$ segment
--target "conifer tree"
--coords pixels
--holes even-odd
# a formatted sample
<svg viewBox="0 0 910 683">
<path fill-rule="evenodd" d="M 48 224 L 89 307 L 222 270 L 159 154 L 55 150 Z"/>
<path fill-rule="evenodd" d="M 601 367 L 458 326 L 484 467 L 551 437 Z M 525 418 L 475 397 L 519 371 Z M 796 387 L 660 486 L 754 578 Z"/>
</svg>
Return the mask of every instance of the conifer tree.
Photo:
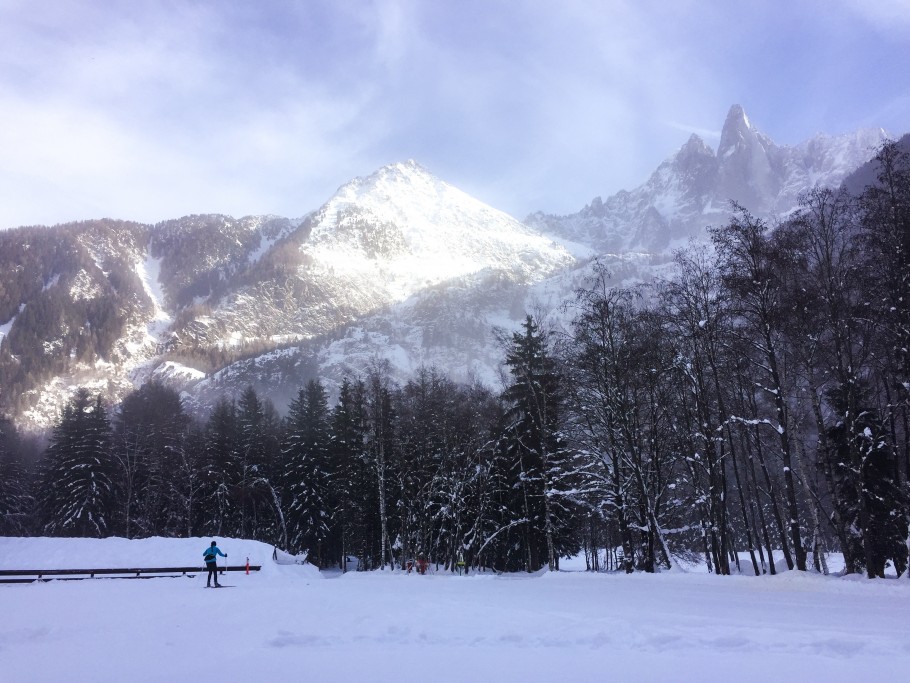
<svg viewBox="0 0 910 683">
<path fill-rule="evenodd" d="M 240 535 L 240 511 L 235 487 L 241 478 L 242 469 L 240 463 L 236 404 L 224 398 L 216 404 L 206 424 L 205 455 L 202 473 L 202 490 L 197 527 L 201 533 L 217 535 Z"/>
<path fill-rule="evenodd" d="M 329 428 L 329 415 L 326 392 L 319 380 L 310 380 L 291 403 L 282 453 L 285 465 L 284 486 L 290 547 L 295 551 L 306 550 L 311 564 L 326 566 L 336 558 L 328 553 L 332 508 L 330 484 L 332 477 L 329 458 L 330 439 Z"/>
<path fill-rule="evenodd" d="M 563 494 L 561 479 L 566 470 L 569 454 L 561 440 L 560 423 L 564 397 L 554 357 L 550 354 L 546 337 L 529 314 L 523 325 L 523 332 L 514 333 L 506 355 L 506 363 L 512 376 L 512 382 L 502 394 L 507 406 L 505 432 L 513 479 L 519 493 L 519 511 L 527 520 L 523 539 L 527 571 L 534 571 L 545 562 L 551 571 L 557 569 L 559 556 L 571 547 L 570 533 L 573 513 L 571 501 Z"/>
<path fill-rule="evenodd" d="M 884 394 L 895 447 L 900 449 L 904 481 L 910 480 L 910 364 L 910 151 L 894 142 L 887 142 L 874 157 L 878 170 L 876 181 L 865 190 L 860 199 L 862 231 L 859 238 L 863 247 L 859 268 L 866 276 L 866 301 L 878 311 L 876 333 L 873 338 L 877 354 L 885 361 L 881 387 Z"/>
<path fill-rule="evenodd" d="M 33 503 L 29 485 L 29 472 L 22 461 L 19 449 L 18 436 L 12 422 L 4 416 L 0 416 L 0 535 L 23 535 L 27 533 L 30 525 L 30 509 Z"/>
<path fill-rule="evenodd" d="M 281 507 L 272 480 L 276 446 L 274 440 L 278 425 L 271 418 L 267 403 L 261 400 L 252 386 L 248 386 L 242 393 L 237 406 L 238 434 L 237 454 L 238 478 L 234 483 L 234 490 L 240 509 L 240 535 L 245 538 L 273 538 L 277 531 L 276 517 Z"/>
<path fill-rule="evenodd" d="M 333 476 L 331 484 L 336 504 L 333 512 L 334 530 L 341 567 L 346 572 L 349 556 L 357 557 L 359 569 L 372 567 L 371 540 L 374 536 L 373 531 L 378 528 L 378 504 L 375 487 L 367 467 L 365 386 L 361 381 L 353 382 L 345 377 L 340 389 L 338 402 L 331 414 L 329 456 L 333 466 Z"/>
<path fill-rule="evenodd" d="M 114 520 L 114 506 L 113 487 L 114 465 L 111 455 L 111 427 L 99 394 L 93 402 L 87 389 L 80 388 L 65 408 L 60 422 L 56 426 L 43 462 L 37 495 L 42 515 L 42 532 L 53 535 L 88 537 L 103 537 L 111 532 Z"/>
<path fill-rule="evenodd" d="M 874 160 L 878 168 L 877 181 L 865 189 L 860 201 L 862 212 L 862 239 L 867 249 L 866 256 L 869 269 L 872 299 L 884 314 L 884 335 L 895 369 L 906 382 L 910 377 L 910 154 L 895 143 L 887 142 L 878 152 Z"/>
<path fill-rule="evenodd" d="M 117 496 L 122 518 L 122 532 L 129 539 L 136 534 L 169 535 L 186 528 L 185 511 L 175 491 L 179 484 L 175 475 L 180 466 L 185 435 L 189 421 L 176 391 L 151 381 L 125 397 L 114 421 L 114 458 L 119 465 L 116 480 Z"/>
</svg>

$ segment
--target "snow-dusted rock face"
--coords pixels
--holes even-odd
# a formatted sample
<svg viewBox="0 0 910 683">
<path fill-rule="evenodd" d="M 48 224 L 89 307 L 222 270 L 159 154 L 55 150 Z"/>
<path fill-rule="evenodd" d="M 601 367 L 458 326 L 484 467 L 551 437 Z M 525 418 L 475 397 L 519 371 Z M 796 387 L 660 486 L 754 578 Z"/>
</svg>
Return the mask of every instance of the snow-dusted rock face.
<svg viewBox="0 0 910 683">
<path fill-rule="evenodd" d="M 603 252 L 660 251 L 682 245 L 691 237 L 703 236 L 706 226 L 722 224 L 729 216 L 732 200 L 756 215 L 771 220 L 787 214 L 796 207 L 799 193 L 816 186 L 837 187 L 853 171 L 872 157 L 887 136 L 883 130 L 863 130 L 835 137 L 819 135 L 794 147 L 780 146 L 755 128 L 740 105 L 734 105 L 727 114 L 716 153 L 695 134 L 672 156 L 662 163 L 645 183 L 634 190 L 617 192 L 605 201 L 598 197 L 576 214 L 557 216 L 537 212 L 526 219 L 527 224 L 544 232 L 591 245 Z"/>
</svg>

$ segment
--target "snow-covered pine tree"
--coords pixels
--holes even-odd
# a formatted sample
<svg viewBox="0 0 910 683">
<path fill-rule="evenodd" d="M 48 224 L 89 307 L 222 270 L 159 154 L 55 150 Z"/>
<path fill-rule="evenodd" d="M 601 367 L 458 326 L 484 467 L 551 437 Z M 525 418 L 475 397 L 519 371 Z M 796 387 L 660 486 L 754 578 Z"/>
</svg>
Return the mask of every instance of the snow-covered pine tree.
<svg viewBox="0 0 910 683">
<path fill-rule="evenodd" d="M 280 456 L 280 445 L 279 441 L 280 421 L 270 401 L 261 399 L 253 387 L 249 385 L 242 393 L 237 405 L 239 476 L 234 489 L 239 502 L 241 514 L 240 531 L 242 537 L 262 539 L 273 543 L 284 537 L 280 495 L 277 484 L 280 474 L 278 464 Z"/>
<path fill-rule="evenodd" d="M 205 448 L 198 522 L 196 526 L 200 533 L 208 535 L 240 535 L 240 511 L 235 488 L 241 477 L 242 471 L 238 452 L 239 442 L 236 405 L 224 398 L 216 404 L 206 424 Z"/>
<path fill-rule="evenodd" d="M 401 498 L 398 517 L 402 561 L 423 553 L 432 561 L 453 570 L 458 551 L 470 553 L 471 542 L 480 540 L 472 531 L 476 525 L 470 513 L 481 514 L 477 507 L 477 487 L 481 464 L 478 459 L 482 448 L 489 440 L 491 422 L 497 414 L 493 397 L 481 388 L 456 384 L 435 368 L 421 368 L 414 378 L 394 395 L 398 420 L 395 472 L 398 478 L 397 487 Z"/>
<path fill-rule="evenodd" d="M 282 449 L 285 472 L 283 477 L 289 547 L 296 552 L 306 550 L 310 563 L 323 568 L 338 558 L 329 551 L 333 506 L 330 485 L 333 474 L 330 470 L 329 452 L 330 448 L 329 415 L 326 392 L 319 380 L 310 380 L 292 401 L 286 423 L 286 433 Z"/>
<path fill-rule="evenodd" d="M 901 411 L 905 420 L 910 396 L 907 386 L 910 382 L 910 153 L 895 142 L 887 142 L 878 152 L 874 160 L 878 170 L 876 182 L 866 188 L 860 200 L 862 224 L 861 238 L 865 254 L 867 273 L 870 278 L 870 301 L 883 313 L 879 336 L 888 353 L 892 371 L 898 375 L 897 380 L 904 384 L 894 402 L 902 401 Z M 910 476 L 910 444 L 905 444 L 903 453 L 905 469 Z"/>
<path fill-rule="evenodd" d="M 493 443 L 491 436 L 501 417 L 500 402 L 489 390 L 478 384 L 469 386 L 446 383 L 442 408 L 446 415 L 444 420 L 445 432 L 439 435 L 443 454 L 430 484 L 428 512 L 432 515 L 432 533 L 436 540 L 431 544 L 452 570 L 460 552 L 468 567 L 481 564 L 480 550 L 486 540 L 496 533 L 496 513 L 493 506 L 494 492 L 491 477 L 493 458 Z"/>
<path fill-rule="evenodd" d="M 880 383 L 886 421 L 891 442 L 896 452 L 903 492 L 910 494 L 910 385 L 910 152 L 907 145 L 888 141 L 879 151 L 875 159 L 878 171 L 876 182 L 867 187 L 861 198 L 862 224 L 861 240 L 864 247 L 862 269 L 867 275 L 867 301 L 878 311 L 876 333 L 873 339 L 877 349 L 876 355 L 884 360 L 885 371 Z"/>
<path fill-rule="evenodd" d="M 578 549 L 577 539 L 573 536 L 574 504 L 566 494 L 563 476 L 567 470 L 570 455 L 562 440 L 560 433 L 564 394 L 555 359 L 549 351 L 547 337 L 529 314 L 523 325 L 523 331 L 514 333 L 506 355 L 506 363 L 512 376 L 512 383 L 502 392 L 506 407 L 505 436 L 516 488 L 520 495 L 519 512 L 527 521 L 523 540 L 527 571 L 535 571 L 545 563 L 551 571 L 557 569 L 560 556 Z"/>
<path fill-rule="evenodd" d="M 119 529 L 128 539 L 136 535 L 171 535 L 184 532 L 187 527 L 185 506 L 176 493 L 181 484 L 175 476 L 181 465 L 184 439 L 190 420 L 184 411 L 179 395 L 172 389 L 151 381 L 125 397 L 114 419 L 114 442 L 113 455 L 117 464 L 116 491 L 120 515 Z"/>
<path fill-rule="evenodd" d="M 115 513 L 113 491 L 114 464 L 111 455 L 111 427 L 99 394 L 93 402 L 87 389 L 80 388 L 64 409 L 60 422 L 56 425 L 43 461 L 37 494 L 42 520 L 42 532 L 51 535 L 86 537 L 104 537 L 112 531 Z"/>
<path fill-rule="evenodd" d="M 373 530 L 378 529 L 378 505 L 376 488 L 368 471 L 366 449 L 366 418 L 365 387 L 362 381 L 353 382 L 345 377 L 340 389 L 338 402 L 331 414 L 329 456 L 333 464 L 333 476 L 331 484 L 336 504 L 333 514 L 336 552 L 343 571 L 347 571 L 348 557 L 356 557 L 360 569 L 372 568 L 371 539 L 375 537 Z"/>
<path fill-rule="evenodd" d="M 12 422 L 4 416 L 0 416 L 0 535 L 18 536 L 27 534 L 31 523 L 30 512 L 33 502 L 30 490 L 30 474 L 21 458 L 18 435 Z"/>
<path fill-rule="evenodd" d="M 206 458 L 206 438 L 204 426 L 193 420 L 187 429 L 176 458 L 172 493 L 174 497 L 174 504 L 179 506 L 182 511 L 182 517 L 185 527 L 179 534 L 189 538 L 200 534 L 197 530 L 204 521 L 203 517 L 208 466 Z"/>
<path fill-rule="evenodd" d="M 450 446 L 454 446 L 451 434 L 453 413 L 449 399 L 454 388 L 449 381 L 434 369 L 421 368 L 413 379 L 395 394 L 396 412 L 398 419 L 396 458 L 394 469 L 397 479 L 396 489 L 401 492 L 398 513 L 399 528 L 398 533 L 402 562 L 423 552 L 431 561 L 442 562 L 445 557 L 439 534 L 434 532 L 432 517 L 437 510 L 430 502 L 435 486 L 446 487 L 450 480 Z M 445 511 L 455 513 L 455 504 L 445 506 Z M 444 533 L 451 533 L 451 527 L 443 521 Z"/>
</svg>

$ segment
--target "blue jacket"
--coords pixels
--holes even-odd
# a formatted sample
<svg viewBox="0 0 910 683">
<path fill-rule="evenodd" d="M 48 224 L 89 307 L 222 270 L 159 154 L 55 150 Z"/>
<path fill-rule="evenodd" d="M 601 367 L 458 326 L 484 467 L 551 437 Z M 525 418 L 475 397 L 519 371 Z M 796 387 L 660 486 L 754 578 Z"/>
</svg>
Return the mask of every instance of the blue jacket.
<svg viewBox="0 0 910 683">
<path fill-rule="evenodd" d="M 224 557 L 228 557 L 216 546 L 210 546 L 204 551 L 203 555 L 206 562 L 216 562 L 216 555 L 220 555 Z"/>
</svg>

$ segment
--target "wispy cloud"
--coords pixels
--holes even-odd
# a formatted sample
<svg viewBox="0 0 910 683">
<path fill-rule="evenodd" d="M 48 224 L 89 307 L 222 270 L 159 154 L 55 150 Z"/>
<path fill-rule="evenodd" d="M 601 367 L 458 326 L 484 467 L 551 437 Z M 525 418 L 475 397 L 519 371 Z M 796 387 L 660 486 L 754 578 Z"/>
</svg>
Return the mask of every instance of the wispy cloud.
<svg viewBox="0 0 910 683">
<path fill-rule="evenodd" d="M 830 11 L 819 3 L 772 2 L 741 7 L 722 2 L 586 1 L 506 3 L 472 0 L 456 3 L 401 0 L 223 3 L 212 0 L 113 4 L 99 0 L 42 3 L 9 0 L 0 7 L 0 228 L 26 223 L 55 222 L 106 215 L 150 221 L 197 212 L 301 214 L 316 207 L 347 179 L 412 156 L 447 180 L 520 217 L 537 208 L 561 213 L 576 210 L 595 196 L 636 185 L 692 132 L 713 140 L 729 105 L 741 102 L 761 129 L 792 143 L 823 128 L 837 133 L 863 123 L 895 128 L 909 119 L 910 76 L 899 68 L 889 41 L 905 35 L 906 0 L 870 4 L 843 0 Z M 876 79 L 858 78 L 868 70 Z"/>
<path fill-rule="evenodd" d="M 722 130 L 718 129 L 709 129 L 673 121 L 667 121 L 666 125 L 676 130 L 691 134 L 695 134 L 704 139 L 712 140 L 716 139 L 720 139 Z"/>
</svg>

